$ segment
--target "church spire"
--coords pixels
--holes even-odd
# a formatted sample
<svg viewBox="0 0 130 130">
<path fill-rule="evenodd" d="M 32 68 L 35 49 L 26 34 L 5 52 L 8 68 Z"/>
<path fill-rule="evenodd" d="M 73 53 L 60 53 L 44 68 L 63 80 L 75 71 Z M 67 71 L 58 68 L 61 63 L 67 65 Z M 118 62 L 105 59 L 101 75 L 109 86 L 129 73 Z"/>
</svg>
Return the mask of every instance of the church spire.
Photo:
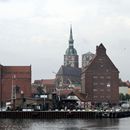
<svg viewBox="0 0 130 130">
<path fill-rule="evenodd" d="M 70 27 L 70 32 L 69 43 L 69 47 L 73 47 L 73 42 L 74 42 L 73 38 L 72 29 L 72 24 Z"/>
<path fill-rule="evenodd" d="M 75 48 L 74 47 L 74 43 L 72 29 L 72 25 L 70 25 L 70 31 L 69 42 L 69 46 L 66 51 L 66 55 L 77 55 L 77 52 Z"/>
<path fill-rule="evenodd" d="M 74 44 L 73 36 L 72 31 L 72 25 L 70 25 L 70 29 L 69 42 L 69 46 L 66 50 L 64 57 L 64 64 L 65 66 L 69 66 L 78 68 L 78 57 L 76 49 L 75 49 L 73 44 Z"/>
</svg>

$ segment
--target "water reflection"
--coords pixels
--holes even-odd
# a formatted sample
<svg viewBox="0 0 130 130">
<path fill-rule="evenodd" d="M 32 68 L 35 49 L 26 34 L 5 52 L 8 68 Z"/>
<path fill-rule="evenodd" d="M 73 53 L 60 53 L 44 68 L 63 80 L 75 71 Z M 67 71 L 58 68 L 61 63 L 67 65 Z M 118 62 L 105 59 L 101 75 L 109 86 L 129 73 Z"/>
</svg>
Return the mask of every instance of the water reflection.
<svg viewBox="0 0 130 130">
<path fill-rule="evenodd" d="M 84 120 L 80 119 L 61 119 L 49 120 L 41 119 L 42 120 L 35 119 L 37 120 L 29 119 L 10 119 L 0 119 L 0 130 L 128 130 L 130 125 L 129 126 L 130 118 L 123 118 L 121 119 L 88 119 Z"/>
</svg>

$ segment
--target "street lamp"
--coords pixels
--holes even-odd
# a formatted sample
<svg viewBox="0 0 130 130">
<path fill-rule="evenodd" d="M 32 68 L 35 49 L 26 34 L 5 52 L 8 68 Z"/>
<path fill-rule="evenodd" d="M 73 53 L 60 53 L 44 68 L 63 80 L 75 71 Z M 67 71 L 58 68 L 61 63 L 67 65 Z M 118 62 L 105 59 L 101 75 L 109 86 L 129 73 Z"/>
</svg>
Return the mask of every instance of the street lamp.
<svg viewBox="0 0 130 130">
<path fill-rule="evenodd" d="M 21 89 L 21 96 L 22 102 L 21 106 L 23 109 L 25 100 L 24 97 L 24 93 Z"/>
<path fill-rule="evenodd" d="M 15 109 L 15 105 L 16 93 L 16 88 L 14 84 L 14 80 L 16 77 L 14 74 L 12 77 L 12 91 L 11 98 L 13 106 L 13 112 Z"/>
</svg>

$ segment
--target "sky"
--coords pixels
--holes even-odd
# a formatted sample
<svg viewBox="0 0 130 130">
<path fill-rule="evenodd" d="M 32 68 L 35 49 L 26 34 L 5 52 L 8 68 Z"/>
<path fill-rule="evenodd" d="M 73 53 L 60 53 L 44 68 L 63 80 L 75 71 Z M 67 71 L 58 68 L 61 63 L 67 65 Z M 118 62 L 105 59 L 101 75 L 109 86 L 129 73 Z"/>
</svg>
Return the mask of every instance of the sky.
<svg viewBox="0 0 130 130">
<path fill-rule="evenodd" d="M 55 74 L 63 63 L 64 57 L 65 52 L 68 46 L 69 34 L 70 28 L 70 24 L 72 24 L 74 42 L 74 46 L 78 53 L 79 57 L 79 63 L 81 68 L 81 55 L 90 51 L 91 52 L 95 53 L 96 46 L 103 43 L 107 50 L 107 54 L 120 72 L 120 78 L 125 81 L 130 79 L 130 68 L 129 70 L 130 62 L 129 58 L 130 52 L 130 0 L 0 0 L 0 64 L 7 66 L 17 66 L 32 65 L 32 80 L 42 79 L 46 79 L 55 78 Z"/>
</svg>

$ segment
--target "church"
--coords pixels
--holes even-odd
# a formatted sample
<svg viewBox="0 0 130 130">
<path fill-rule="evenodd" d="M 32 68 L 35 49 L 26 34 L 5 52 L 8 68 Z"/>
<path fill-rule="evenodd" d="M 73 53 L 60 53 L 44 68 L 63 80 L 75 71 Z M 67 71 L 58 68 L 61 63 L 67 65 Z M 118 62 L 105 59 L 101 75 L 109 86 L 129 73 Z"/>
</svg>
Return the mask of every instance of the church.
<svg viewBox="0 0 130 130">
<path fill-rule="evenodd" d="M 73 86 L 77 86 L 77 85 L 79 86 L 81 82 L 81 68 L 79 68 L 79 57 L 75 48 L 74 47 L 74 42 L 72 30 L 72 27 L 70 27 L 69 45 L 66 51 L 65 50 L 64 61 L 64 65 L 61 66 L 56 75 L 56 87 L 62 86 L 61 87 L 65 88 L 73 84 Z"/>
</svg>

